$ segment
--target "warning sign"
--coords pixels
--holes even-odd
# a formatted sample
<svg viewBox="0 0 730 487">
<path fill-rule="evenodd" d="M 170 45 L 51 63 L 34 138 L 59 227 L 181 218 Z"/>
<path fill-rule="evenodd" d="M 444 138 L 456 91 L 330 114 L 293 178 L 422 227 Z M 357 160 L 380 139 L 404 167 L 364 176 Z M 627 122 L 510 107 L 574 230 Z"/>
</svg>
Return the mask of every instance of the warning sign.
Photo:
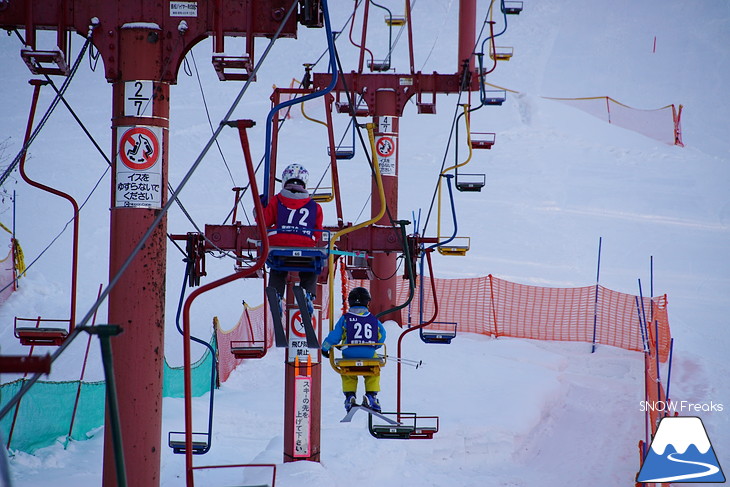
<svg viewBox="0 0 730 487">
<path fill-rule="evenodd" d="M 115 201 L 115 207 L 162 208 L 162 142 L 163 128 L 154 126 L 130 126 L 117 128 L 117 146 Z"/>
<path fill-rule="evenodd" d="M 293 428 L 294 448 L 293 457 L 305 458 L 311 456 L 311 429 L 312 423 L 311 419 L 312 395 L 312 378 L 307 376 L 296 376 L 295 381 L 294 399 L 295 407 L 295 415 Z"/>
<path fill-rule="evenodd" d="M 160 137 L 152 130 L 157 127 L 133 126 L 126 129 L 122 134 L 118 146 L 118 151 L 119 159 L 127 168 L 135 170 L 144 170 L 153 166 L 160 157 Z"/>
<path fill-rule="evenodd" d="M 396 168 L 396 154 L 397 136 L 381 135 L 376 137 L 375 144 L 381 175 L 386 176 L 393 176 L 397 175 Z"/>
<path fill-rule="evenodd" d="M 307 337 L 305 332 L 301 315 L 301 312 L 297 309 L 292 316 L 291 325 L 291 329 L 294 334 L 299 337 Z M 317 329 L 317 325 L 316 316 L 312 316 L 312 324 L 315 330 Z"/>
<path fill-rule="evenodd" d="M 288 358 L 289 362 L 294 362 L 297 356 L 301 360 L 306 361 L 310 351 L 307 345 L 306 332 L 305 332 L 300 311 L 296 308 L 288 309 L 289 321 L 289 341 Z M 317 312 L 312 317 L 312 324 L 314 329 L 317 330 Z M 317 354 L 311 354 L 313 363 L 317 362 Z"/>
</svg>

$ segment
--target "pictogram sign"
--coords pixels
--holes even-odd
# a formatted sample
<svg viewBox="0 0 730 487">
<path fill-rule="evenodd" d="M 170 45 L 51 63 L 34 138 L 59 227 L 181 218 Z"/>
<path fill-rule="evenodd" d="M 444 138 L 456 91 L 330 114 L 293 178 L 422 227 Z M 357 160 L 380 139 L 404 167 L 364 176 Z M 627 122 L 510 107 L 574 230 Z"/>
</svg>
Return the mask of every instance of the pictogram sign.
<svg viewBox="0 0 730 487">
<path fill-rule="evenodd" d="M 379 157 L 383 158 L 386 157 L 390 157 L 394 154 L 395 150 L 395 141 L 393 137 L 387 136 L 382 136 L 377 139 L 376 144 L 376 149 Z"/>
<path fill-rule="evenodd" d="M 163 128 L 156 126 L 119 126 L 117 130 L 117 149 L 115 181 L 115 207 L 156 208 L 162 208 L 162 152 Z"/>
<path fill-rule="evenodd" d="M 142 126 L 135 126 L 129 128 L 121 135 L 118 147 L 119 160 L 130 169 L 139 171 L 148 169 L 154 165 L 160 157 L 161 147 L 158 136 L 150 128 Z"/>
<path fill-rule="evenodd" d="M 397 176 L 396 161 L 396 157 L 397 137 L 394 135 L 378 135 L 375 140 L 375 144 L 381 175 L 386 176 Z"/>
</svg>

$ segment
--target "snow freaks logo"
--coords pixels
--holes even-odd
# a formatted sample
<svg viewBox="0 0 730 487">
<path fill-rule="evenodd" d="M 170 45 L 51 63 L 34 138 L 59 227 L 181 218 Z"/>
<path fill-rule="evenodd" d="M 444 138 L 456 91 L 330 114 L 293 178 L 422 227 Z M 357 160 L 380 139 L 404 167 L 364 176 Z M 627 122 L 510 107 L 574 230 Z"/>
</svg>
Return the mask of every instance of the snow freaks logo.
<svg viewBox="0 0 730 487">
<path fill-rule="evenodd" d="M 668 417 L 661 420 L 655 436 L 637 478 L 637 482 L 649 483 L 650 482 L 659 483 L 680 481 L 690 483 L 725 482 L 725 478 L 701 419 L 697 417 Z"/>
</svg>

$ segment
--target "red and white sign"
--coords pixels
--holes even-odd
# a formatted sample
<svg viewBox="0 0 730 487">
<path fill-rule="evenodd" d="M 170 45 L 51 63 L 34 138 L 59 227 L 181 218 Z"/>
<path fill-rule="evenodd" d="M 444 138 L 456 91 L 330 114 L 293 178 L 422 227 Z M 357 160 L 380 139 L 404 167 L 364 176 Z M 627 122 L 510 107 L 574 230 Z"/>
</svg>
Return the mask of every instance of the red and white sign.
<svg viewBox="0 0 730 487">
<path fill-rule="evenodd" d="M 289 337 L 288 360 L 291 364 L 295 361 L 297 357 L 302 361 L 306 362 L 307 358 L 310 354 L 314 364 L 318 359 L 317 354 L 311 353 L 307 345 L 306 333 L 304 328 L 300 310 L 291 307 L 288 311 Z M 314 329 L 317 330 L 317 310 L 312 317 L 312 324 Z"/>
<path fill-rule="evenodd" d="M 294 447 L 293 456 L 297 458 L 306 458 L 311 456 L 311 451 L 312 407 L 312 378 L 308 376 L 295 376 L 294 400 L 295 410 L 294 416 L 293 433 Z"/>
<path fill-rule="evenodd" d="M 115 207 L 154 208 L 162 208 L 162 154 L 163 128 L 156 126 L 118 126 L 117 131 L 117 142 L 115 198 Z"/>
<path fill-rule="evenodd" d="M 376 139 L 376 149 L 379 157 L 384 158 L 390 157 L 394 155 L 395 151 L 395 141 L 394 137 L 388 136 L 381 136 Z"/>
<path fill-rule="evenodd" d="M 298 310 L 293 313 L 291 320 L 291 330 L 296 336 L 305 338 L 306 336 L 301 315 L 301 312 Z M 316 317 L 312 315 L 312 324 L 315 331 L 317 327 L 316 322 Z"/>
<path fill-rule="evenodd" d="M 118 151 L 119 159 L 124 165 L 130 169 L 140 171 L 148 169 L 155 165 L 161 156 L 161 146 L 158 135 L 150 128 L 143 126 L 128 127 L 119 138 Z"/>
<path fill-rule="evenodd" d="M 382 176 L 397 176 L 396 161 L 397 136 L 393 135 L 378 135 L 375 139 L 375 144 L 380 170 Z"/>
</svg>

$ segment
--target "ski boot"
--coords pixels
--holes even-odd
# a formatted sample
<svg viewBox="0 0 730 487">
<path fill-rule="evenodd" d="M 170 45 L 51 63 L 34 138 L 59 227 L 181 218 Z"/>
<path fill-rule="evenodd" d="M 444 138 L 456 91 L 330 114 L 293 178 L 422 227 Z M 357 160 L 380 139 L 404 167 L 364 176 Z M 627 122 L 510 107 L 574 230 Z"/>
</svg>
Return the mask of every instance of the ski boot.
<svg viewBox="0 0 730 487">
<path fill-rule="evenodd" d="M 350 411 L 352 407 L 356 405 L 356 393 L 354 392 L 344 392 L 345 396 L 345 400 L 344 405 L 347 412 L 349 412 Z"/>
<path fill-rule="evenodd" d="M 370 409 L 376 412 L 381 413 L 381 407 L 379 401 L 376 396 L 377 396 L 377 392 L 366 392 L 365 396 L 363 397 L 363 401 L 362 406 Z"/>
</svg>

